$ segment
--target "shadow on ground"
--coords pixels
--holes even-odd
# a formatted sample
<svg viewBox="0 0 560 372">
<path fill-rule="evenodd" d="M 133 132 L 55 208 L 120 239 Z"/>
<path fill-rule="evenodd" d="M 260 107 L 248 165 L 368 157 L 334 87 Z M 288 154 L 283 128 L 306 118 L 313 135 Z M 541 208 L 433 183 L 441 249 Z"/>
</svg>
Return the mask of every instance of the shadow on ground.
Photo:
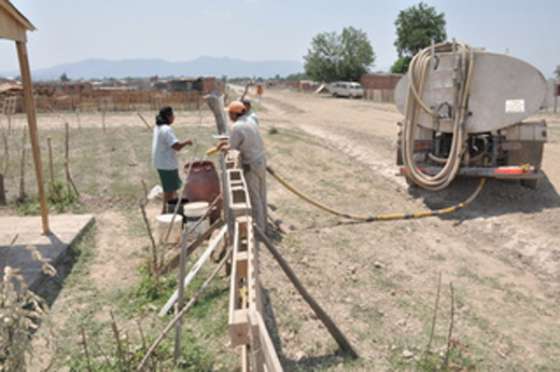
<svg viewBox="0 0 560 372">
<path fill-rule="evenodd" d="M 458 212 L 440 216 L 443 220 L 467 220 L 480 217 L 492 217 L 516 213 L 529 213 L 541 212 L 547 209 L 560 208 L 560 195 L 546 175 L 540 181 L 537 189 L 532 189 L 522 186 L 519 181 L 509 180 L 499 180 L 489 179 L 479 196 L 466 208 Z M 414 186 L 408 189 L 409 194 L 416 198 L 422 198 L 427 207 L 432 210 L 451 206 L 463 201 L 474 192 L 480 181 L 476 179 L 457 179 L 451 186 L 444 190 L 437 192 L 427 191 Z"/>
<path fill-rule="evenodd" d="M 264 303 L 264 318 L 273 343 L 281 363 L 285 371 L 304 371 L 322 369 L 341 364 L 345 361 L 345 355 L 339 350 L 325 355 L 308 357 L 304 357 L 298 360 L 290 359 L 285 354 L 282 345 L 282 341 L 280 337 L 275 313 L 270 299 L 269 290 L 263 288 L 262 291 Z"/>
</svg>

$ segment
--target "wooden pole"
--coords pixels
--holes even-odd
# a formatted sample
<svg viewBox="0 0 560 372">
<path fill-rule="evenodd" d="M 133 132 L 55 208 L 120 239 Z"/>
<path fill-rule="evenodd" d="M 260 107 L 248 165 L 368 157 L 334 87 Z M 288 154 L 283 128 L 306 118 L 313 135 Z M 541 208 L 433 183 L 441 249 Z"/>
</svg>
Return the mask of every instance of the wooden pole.
<svg viewBox="0 0 560 372">
<path fill-rule="evenodd" d="M 181 244 L 180 259 L 178 276 L 177 280 L 178 294 L 178 299 L 175 314 L 177 315 L 183 306 L 184 302 L 184 286 L 182 285 L 185 279 L 187 248 L 187 244 Z M 181 351 L 181 337 L 182 321 L 180 318 L 175 325 L 176 331 L 175 337 L 174 360 L 175 364 L 179 359 Z M 185 231 L 183 233 L 182 240 L 187 241 L 188 236 L 187 227 L 185 227 Z"/>
<path fill-rule="evenodd" d="M 27 131 L 25 127 L 23 128 L 22 141 L 22 145 L 20 165 L 20 172 L 19 195 L 19 200 L 22 201 L 26 198 L 25 187 L 25 166 L 26 160 L 25 162 L 26 154 L 26 141 Z"/>
<path fill-rule="evenodd" d="M 38 133 L 34 99 L 32 89 L 31 73 L 28 58 L 26 43 L 21 41 L 16 41 L 16 45 L 19 63 L 24 96 L 24 106 L 26 111 L 29 129 L 31 143 L 37 183 L 41 212 L 42 228 L 43 234 L 49 234 L 49 227 L 48 208 L 44 186 L 43 173 Z"/>
<path fill-rule="evenodd" d="M 139 205 L 142 215 L 146 228 L 148 236 L 150 240 L 152 249 L 151 248 L 152 254 L 152 274 L 159 283 L 159 267 L 157 251 L 157 246 L 153 236 L 149 221 L 147 215 L 145 208 L 145 204 L 140 200 Z"/>
<path fill-rule="evenodd" d="M 334 322 L 311 296 L 304 287 L 286 261 L 256 224 L 253 224 L 254 230 L 259 240 L 262 241 L 276 260 L 286 275 L 303 298 L 311 308 L 319 319 L 327 329 L 342 350 L 347 353 L 353 358 L 358 358 L 358 355 L 342 332 L 339 329 Z"/>
<path fill-rule="evenodd" d="M 147 352 L 142 359 L 136 370 L 139 371 L 143 371 L 148 360 L 153 353 L 165 337 L 173 327 L 175 323 L 181 319 L 196 302 L 209 285 L 212 280 L 219 272 L 229 258 L 231 251 L 230 247 L 219 264 L 191 298 L 187 304 L 174 317 L 167 325 L 149 348 Z"/>
<path fill-rule="evenodd" d="M 144 117 L 140 112 L 137 112 L 138 117 L 140 118 L 143 123 L 144 123 L 148 130 L 151 130 L 152 128 L 145 118 Z"/>
<path fill-rule="evenodd" d="M 4 156 L 3 160 L 2 169 L 0 169 L 0 205 L 4 206 L 7 204 L 5 188 L 4 181 L 8 169 L 9 163 L 9 146 L 7 137 L 6 133 L 2 132 L 2 136 L 4 148 Z"/>
<path fill-rule="evenodd" d="M 49 168 L 50 184 L 51 192 L 55 191 L 54 190 L 54 186 L 55 182 L 54 173 L 53 158 L 52 147 L 51 138 L 50 135 L 47 139 L 48 149 L 48 162 Z"/>
<path fill-rule="evenodd" d="M 67 184 L 68 191 L 71 193 L 74 192 L 78 199 L 80 195 L 76 186 L 71 176 L 70 170 L 69 159 L 69 139 L 70 135 L 69 130 L 69 126 L 68 122 L 65 122 L 65 160 L 64 164 Z"/>
<path fill-rule="evenodd" d="M 104 134 L 106 131 L 106 109 L 107 108 L 103 107 L 102 116 L 102 127 Z"/>
<path fill-rule="evenodd" d="M 4 174 L 0 174 L 0 206 L 4 206 L 7 204 L 6 197 L 4 182 Z"/>
</svg>

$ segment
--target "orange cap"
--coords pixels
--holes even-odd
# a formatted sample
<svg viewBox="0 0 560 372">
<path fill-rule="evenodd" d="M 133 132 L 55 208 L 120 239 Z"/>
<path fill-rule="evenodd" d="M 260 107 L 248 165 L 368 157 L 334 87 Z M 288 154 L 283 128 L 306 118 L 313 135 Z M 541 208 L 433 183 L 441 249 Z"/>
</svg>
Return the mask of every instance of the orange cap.
<svg viewBox="0 0 560 372">
<path fill-rule="evenodd" d="M 231 112 L 239 114 L 245 113 L 246 109 L 243 103 L 239 101 L 232 101 L 228 106 L 226 109 L 227 112 Z"/>
</svg>

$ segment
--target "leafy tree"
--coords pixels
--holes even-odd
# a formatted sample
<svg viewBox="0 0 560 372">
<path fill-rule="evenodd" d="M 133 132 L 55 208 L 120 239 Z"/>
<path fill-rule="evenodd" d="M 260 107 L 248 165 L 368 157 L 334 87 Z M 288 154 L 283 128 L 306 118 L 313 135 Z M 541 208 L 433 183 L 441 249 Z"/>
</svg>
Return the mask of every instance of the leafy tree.
<svg viewBox="0 0 560 372">
<path fill-rule="evenodd" d="M 560 65 L 558 65 L 555 70 L 556 78 L 558 80 L 560 80 Z"/>
<path fill-rule="evenodd" d="M 290 81 L 308 80 L 310 78 L 304 73 L 295 73 L 287 76 L 286 76 L 285 80 Z"/>
<path fill-rule="evenodd" d="M 60 80 L 63 82 L 69 82 L 70 80 L 66 72 L 65 72 L 60 76 Z"/>
<path fill-rule="evenodd" d="M 408 65 L 412 57 L 421 50 L 431 45 L 432 40 L 436 43 L 443 42 L 447 37 L 445 28 L 446 24 L 444 12 L 438 13 L 435 8 L 421 2 L 418 5 L 412 6 L 400 12 L 395 22 L 397 38 L 394 44 L 397 50 L 399 58 L 395 63 L 391 69 L 394 72 L 404 73 L 408 69 Z"/>
<path fill-rule="evenodd" d="M 312 80 L 329 82 L 339 80 L 357 81 L 375 61 L 375 54 L 365 32 L 352 27 L 345 27 L 340 35 L 335 32 L 328 32 L 317 34 L 312 40 L 310 49 L 304 58 L 305 62 L 305 72 Z"/>
<path fill-rule="evenodd" d="M 399 57 L 394 63 L 391 68 L 391 72 L 394 73 L 404 73 L 408 71 L 408 68 L 412 58 L 407 56 L 405 57 Z"/>
</svg>

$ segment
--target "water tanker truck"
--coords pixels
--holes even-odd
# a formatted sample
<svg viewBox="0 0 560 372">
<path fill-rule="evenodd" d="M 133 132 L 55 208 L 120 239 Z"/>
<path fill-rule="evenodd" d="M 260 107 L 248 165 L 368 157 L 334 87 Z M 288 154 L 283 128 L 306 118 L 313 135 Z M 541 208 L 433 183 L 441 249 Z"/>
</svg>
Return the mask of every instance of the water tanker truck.
<svg viewBox="0 0 560 372">
<path fill-rule="evenodd" d="M 530 64 L 508 55 L 492 53 L 457 42 L 444 42 L 422 50 L 411 61 L 408 73 L 401 79 L 395 90 L 395 101 L 398 109 L 406 118 L 399 126 L 397 162 L 408 183 L 432 190 L 440 190 L 446 187 L 458 176 L 495 178 L 500 179 L 518 179 L 526 186 L 535 188 L 542 175 L 541 167 L 544 144 L 547 138 L 547 128 L 544 120 L 527 120 L 541 109 L 546 95 L 547 86 L 543 74 Z"/>
</svg>

